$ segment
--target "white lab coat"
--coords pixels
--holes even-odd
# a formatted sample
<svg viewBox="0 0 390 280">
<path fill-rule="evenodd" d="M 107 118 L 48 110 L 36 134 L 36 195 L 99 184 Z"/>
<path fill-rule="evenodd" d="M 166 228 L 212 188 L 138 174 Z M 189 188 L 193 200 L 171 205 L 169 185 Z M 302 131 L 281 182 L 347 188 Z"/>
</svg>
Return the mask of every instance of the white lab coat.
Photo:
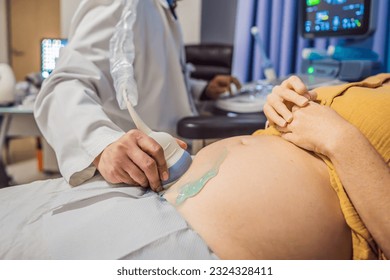
<svg viewBox="0 0 390 280">
<path fill-rule="evenodd" d="M 93 176 L 96 170 L 92 162 L 107 146 L 135 127 L 127 111 L 120 110 L 117 101 L 109 66 L 109 43 L 123 8 L 123 0 L 83 0 L 80 5 L 72 21 L 68 44 L 62 51 L 55 70 L 45 81 L 37 98 L 34 112 L 37 123 L 44 136 L 55 151 L 59 165 L 60 172 L 71 185 L 78 185 Z M 180 118 L 194 114 L 188 93 L 193 87 L 195 95 L 199 96 L 206 83 L 199 81 L 186 82 L 186 72 L 184 52 L 180 26 L 171 13 L 165 0 L 140 0 L 137 7 L 137 17 L 133 27 L 135 52 L 134 69 L 139 98 L 136 108 L 142 119 L 154 130 L 168 132 L 175 135 L 177 122 Z"/>
</svg>

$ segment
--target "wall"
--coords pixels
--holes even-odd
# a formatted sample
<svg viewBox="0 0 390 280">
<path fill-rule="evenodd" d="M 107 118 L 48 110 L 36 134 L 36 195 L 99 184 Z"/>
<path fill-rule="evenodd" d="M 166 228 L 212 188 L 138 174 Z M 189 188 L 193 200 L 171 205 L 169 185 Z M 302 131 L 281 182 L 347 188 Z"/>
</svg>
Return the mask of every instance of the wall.
<svg viewBox="0 0 390 280">
<path fill-rule="evenodd" d="M 177 11 L 178 17 L 180 21 L 183 33 L 183 39 L 185 44 L 196 44 L 200 42 L 201 36 L 201 22 L 202 16 L 201 18 L 202 6 L 202 0 L 186 0 L 184 1 L 179 1 L 178 4 Z"/>
<path fill-rule="evenodd" d="M 234 43 L 234 32 L 236 5 L 237 0 L 187 0 L 179 2 L 177 13 L 182 27 L 184 40 L 185 44 L 204 42 L 211 42 Z M 62 37 L 66 38 L 68 34 L 71 20 L 75 11 L 81 0 L 61 0 L 60 4 L 61 10 L 61 33 Z M 6 0 L 0 0 L 0 62 L 4 62 L 8 61 L 7 56 L 6 23 L 6 11 L 5 4 Z"/>
<path fill-rule="evenodd" d="M 199 43 L 200 41 L 201 12 L 202 0 L 188 0 L 184 1 L 181 1 L 178 3 L 177 12 L 182 28 L 184 40 L 185 44 L 192 43 Z M 66 38 L 68 34 L 69 30 L 70 23 L 74 13 L 77 7 L 81 0 L 61 0 L 61 23 L 62 37 Z"/>
<path fill-rule="evenodd" d="M 60 3 L 61 23 L 61 34 L 62 38 L 67 38 L 68 36 L 69 29 L 72 18 L 81 0 L 61 0 Z"/>
<path fill-rule="evenodd" d="M 8 50 L 7 31 L 7 27 L 6 6 L 6 0 L 0 0 L 0 63 L 8 63 Z"/>
<path fill-rule="evenodd" d="M 234 44 L 235 26 L 237 6 L 237 0 L 203 0 L 202 5 L 202 13 L 201 36 L 201 43 L 219 43 Z"/>
</svg>

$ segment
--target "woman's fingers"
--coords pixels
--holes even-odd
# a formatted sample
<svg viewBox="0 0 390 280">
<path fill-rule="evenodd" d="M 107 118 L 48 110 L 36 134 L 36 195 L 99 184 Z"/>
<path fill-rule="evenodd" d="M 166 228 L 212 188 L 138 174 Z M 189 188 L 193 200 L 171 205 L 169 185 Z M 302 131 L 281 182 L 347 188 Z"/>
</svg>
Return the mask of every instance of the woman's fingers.
<svg viewBox="0 0 390 280">
<path fill-rule="evenodd" d="M 281 86 L 276 86 L 274 90 L 278 97 L 279 96 L 281 99 L 281 101 L 288 101 L 294 104 L 302 107 L 306 105 L 308 105 L 307 104 L 309 100 L 305 96 L 298 94 L 294 90 L 285 88 Z M 303 94 L 308 94 L 308 92 L 307 92 Z"/>
<path fill-rule="evenodd" d="M 279 115 L 270 105 L 266 103 L 263 108 L 263 111 L 269 121 L 270 124 L 275 124 L 281 127 L 282 127 L 286 126 L 287 122 L 284 118 Z"/>
<path fill-rule="evenodd" d="M 287 79 L 281 83 L 281 85 L 282 87 L 290 89 L 294 91 L 300 95 L 304 95 L 304 94 L 308 93 L 308 91 L 305 85 L 300 78 L 294 75 L 292 76 L 291 76 Z"/>
<path fill-rule="evenodd" d="M 310 100 L 315 100 L 317 96 L 314 91 L 308 91 L 304 83 L 296 76 L 292 76 L 286 80 L 279 86 L 274 87 L 271 94 L 267 96 L 267 101 L 263 108 L 264 112 L 268 119 L 271 124 L 275 124 L 281 127 L 285 127 L 287 123 L 289 123 L 293 120 L 292 107 L 295 106 L 303 107 L 307 105 Z"/>
<path fill-rule="evenodd" d="M 308 101 L 305 97 L 298 95 L 294 92 L 292 90 L 288 90 L 279 86 L 280 87 L 276 87 L 272 94 L 267 97 L 267 102 L 270 107 L 280 116 L 288 123 L 292 121 L 291 107 L 295 104 L 302 107 L 307 105 Z M 278 121 L 272 119 L 273 123 Z"/>
</svg>

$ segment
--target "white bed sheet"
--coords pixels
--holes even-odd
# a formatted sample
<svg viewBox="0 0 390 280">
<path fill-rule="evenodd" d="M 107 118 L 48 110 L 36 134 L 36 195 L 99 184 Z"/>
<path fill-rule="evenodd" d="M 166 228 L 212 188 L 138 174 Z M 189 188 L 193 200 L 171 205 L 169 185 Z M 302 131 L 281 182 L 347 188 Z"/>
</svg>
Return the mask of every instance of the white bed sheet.
<svg viewBox="0 0 390 280">
<path fill-rule="evenodd" d="M 42 224 L 41 217 L 51 209 L 51 201 L 61 192 L 70 189 L 69 185 L 62 178 L 53 180 L 39 181 L 30 184 L 11 187 L 0 190 L 0 223 L 1 227 L 0 242 L 0 257 L 3 259 L 13 258 L 22 259 L 27 258 L 42 259 L 46 259 L 48 255 L 46 243 L 43 239 Z M 24 242 L 33 239 L 33 242 Z"/>
<path fill-rule="evenodd" d="M 204 242 L 195 232 L 191 230 L 186 222 L 170 204 L 155 193 L 138 187 L 112 186 L 98 176 L 78 187 L 72 189 L 62 178 L 35 182 L 29 184 L 11 187 L 0 190 L 0 259 L 111 259 L 130 258 L 153 259 L 199 259 L 216 258 Z"/>
</svg>

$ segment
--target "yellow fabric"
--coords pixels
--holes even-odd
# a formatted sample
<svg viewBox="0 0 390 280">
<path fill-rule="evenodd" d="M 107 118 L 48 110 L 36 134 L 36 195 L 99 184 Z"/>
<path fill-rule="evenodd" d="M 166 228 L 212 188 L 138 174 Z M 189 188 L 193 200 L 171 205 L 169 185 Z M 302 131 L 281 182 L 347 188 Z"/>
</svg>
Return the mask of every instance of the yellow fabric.
<svg viewBox="0 0 390 280">
<path fill-rule="evenodd" d="M 390 79 L 390 74 L 380 74 L 367 78 L 361 82 L 351 83 L 343 85 L 317 88 L 318 99 L 322 105 L 329 106 L 336 110 L 340 115 L 358 128 L 381 155 L 388 165 L 390 161 L 390 85 L 383 85 L 383 82 Z M 341 208 L 347 223 L 352 230 L 353 252 L 353 259 L 387 259 L 384 255 L 361 220 L 346 192 L 330 160 L 323 156 L 319 155 L 327 164 L 330 176 L 331 184 L 337 194 L 340 201 Z M 273 126 L 266 129 L 257 131 L 252 135 L 281 135 Z"/>
</svg>

